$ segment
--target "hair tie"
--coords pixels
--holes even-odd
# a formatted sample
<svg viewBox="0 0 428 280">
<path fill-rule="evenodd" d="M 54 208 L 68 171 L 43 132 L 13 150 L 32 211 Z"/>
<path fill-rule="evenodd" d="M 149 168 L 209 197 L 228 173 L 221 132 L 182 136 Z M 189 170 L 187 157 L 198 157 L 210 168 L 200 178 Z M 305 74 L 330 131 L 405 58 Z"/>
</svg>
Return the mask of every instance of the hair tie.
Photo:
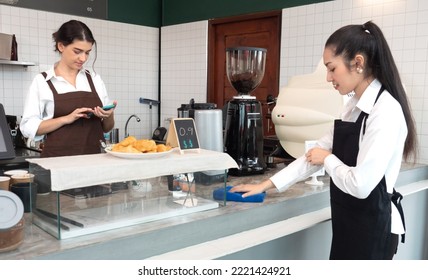
<svg viewBox="0 0 428 280">
<path fill-rule="evenodd" d="M 365 24 L 362 24 L 362 28 L 364 31 L 365 32 L 369 34 L 371 34 L 371 32 L 366 28 Z"/>
</svg>

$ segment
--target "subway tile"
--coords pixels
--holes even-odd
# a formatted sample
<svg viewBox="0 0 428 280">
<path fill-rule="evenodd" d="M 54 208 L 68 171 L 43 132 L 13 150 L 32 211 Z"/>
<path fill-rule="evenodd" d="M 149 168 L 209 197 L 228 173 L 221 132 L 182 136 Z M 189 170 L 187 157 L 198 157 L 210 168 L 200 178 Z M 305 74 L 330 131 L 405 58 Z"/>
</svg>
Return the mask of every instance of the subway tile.
<svg viewBox="0 0 428 280">
<path fill-rule="evenodd" d="M 23 103 L 27 90 L 33 78 L 37 73 L 47 70 L 58 58 L 58 54 L 53 51 L 52 33 L 64 22 L 72 18 L 76 18 L 86 23 L 91 29 L 99 45 L 100 50 L 95 66 L 96 73 L 101 73 L 110 97 L 116 99 L 122 104 L 134 104 L 134 111 L 143 116 L 148 117 L 147 110 L 138 103 L 137 96 L 141 95 L 141 89 L 144 88 L 147 94 L 153 97 L 157 95 L 157 83 L 153 83 L 148 87 L 144 84 L 148 81 L 141 77 L 148 76 L 153 77 L 153 72 L 157 73 L 158 52 L 152 44 L 146 44 L 141 38 L 148 42 L 157 42 L 158 31 L 156 28 L 144 27 L 95 19 L 86 18 L 41 11 L 37 11 L 0 5 L 0 32 L 7 33 L 15 33 L 18 40 L 18 55 L 20 60 L 32 61 L 38 63 L 38 66 L 25 68 L 6 66 L 0 66 L 2 80 L 0 84 L 1 102 L 7 103 L 9 114 L 22 115 Z M 121 113 L 116 115 L 116 125 L 123 130 L 128 114 L 127 110 L 117 110 Z M 129 77 L 133 77 L 134 82 L 133 93 L 128 83 Z M 148 131 L 139 129 L 137 137 L 148 135 Z M 137 37 L 140 41 L 133 48 L 129 47 Z M 92 69 L 92 60 L 87 63 L 87 68 Z M 143 63 L 143 59 L 149 60 L 151 64 Z M 144 53 L 146 58 L 142 57 L 140 53 Z M 111 29 L 112 33 L 106 32 Z"/>
<path fill-rule="evenodd" d="M 162 54 L 161 69 L 162 106 L 160 124 L 166 124 L 168 118 L 175 117 L 177 107 L 193 98 L 199 102 L 206 102 L 208 22 L 204 21 L 161 27 L 161 50 L 158 49 L 158 29 L 154 28 L 81 17 L 91 28 L 99 44 L 98 57 L 95 66 L 96 71 L 101 74 L 110 96 L 118 100 L 123 107 L 118 108 L 116 118 L 118 127 L 123 130 L 124 124 L 130 113 L 134 113 L 148 120 L 151 113 L 147 107 L 137 103 L 140 96 L 157 100 L 158 80 L 157 75 L 159 50 Z M 327 38 L 335 29 L 347 24 L 361 24 L 368 20 L 372 20 L 380 26 L 390 45 L 407 89 L 411 89 L 409 94 L 419 130 L 421 150 L 428 151 L 428 124 L 426 115 L 428 103 L 428 93 L 424 93 L 428 85 L 428 19 L 428 1 L 419 0 L 391 1 L 380 3 L 376 1 L 348 0 L 336 0 L 285 9 L 282 12 L 281 52 L 280 65 L 280 87 L 285 86 L 291 76 L 312 72 L 322 57 L 322 49 Z M 0 5 L 0 32 L 8 33 L 17 32 L 17 37 L 22 43 L 22 59 L 29 59 L 38 63 L 38 67 L 29 67 L 26 71 L 1 65 L 0 97 L 12 110 L 11 114 L 21 114 L 22 109 L 21 105 L 26 89 L 35 74 L 48 68 L 59 56 L 53 51 L 52 32 L 71 16 L 40 11 L 34 11 Z M 150 129 L 147 123 L 133 123 L 131 129 L 142 136 L 150 134 Z M 13 96 L 10 92 L 14 80 L 13 76 L 25 79 L 19 92 Z M 426 151 L 420 161 L 428 164 L 428 157 Z M 30 56 L 33 49 L 37 50 L 37 56 Z M 35 22 L 37 26 L 26 26 L 29 22 Z M 38 35 L 32 36 L 37 29 Z"/>
</svg>

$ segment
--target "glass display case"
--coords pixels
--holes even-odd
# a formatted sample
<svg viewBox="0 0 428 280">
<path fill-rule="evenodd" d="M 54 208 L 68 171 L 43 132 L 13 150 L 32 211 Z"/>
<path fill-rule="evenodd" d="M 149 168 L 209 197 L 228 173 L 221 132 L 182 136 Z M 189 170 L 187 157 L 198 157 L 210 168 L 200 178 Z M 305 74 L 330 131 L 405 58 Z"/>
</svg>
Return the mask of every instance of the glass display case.
<svg viewBox="0 0 428 280">
<path fill-rule="evenodd" d="M 30 173 L 35 175 L 33 183 L 37 192 L 32 203 L 32 222 L 59 240 L 167 218 L 219 208 L 227 203 L 225 199 L 219 201 L 213 199 L 213 190 L 220 188 L 225 188 L 228 168 L 236 168 L 236 163 L 228 154 L 201 149 L 180 154 L 178 150 L 174 150 L 166 155 L 144 158 L 124 158 L 109 154 L 103 154 L 47 158 L 28 159 Z M 200 171 L 224 170 L 224 180 L 214 180 L 208 183 L 202 183 L 195 179 Z"/>
</svg>

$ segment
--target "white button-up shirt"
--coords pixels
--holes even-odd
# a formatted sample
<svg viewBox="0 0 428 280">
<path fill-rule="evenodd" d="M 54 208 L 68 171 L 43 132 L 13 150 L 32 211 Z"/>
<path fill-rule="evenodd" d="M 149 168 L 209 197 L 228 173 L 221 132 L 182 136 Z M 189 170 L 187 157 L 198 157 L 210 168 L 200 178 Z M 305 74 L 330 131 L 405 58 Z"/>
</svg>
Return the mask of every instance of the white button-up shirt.
<svg viewBox="0 0 428 280">
<path fill-rule="evenodd" d="M 76 78 L 76 88 L 62 77 L 55 74 L 54 67 L 53 65 L 47 72 L 46 78 L 41 74 L 36 75 L 28 91 L 25 102 L 23 116 L 20 125 L 20 129 L 24 137 L 32 139 L 36 141 L 42 140 L 44 136 L 36 136 L 36 133 L 40 124 L 43 120 L 52 119 L 54 112 L 54 99 L 52 91 L 46 81 L 51 80 L 59 95 L 60 94 L 77 91 L 91 91 L 91 90 L 84 68 L 79 72 Z M 98 95 L 103 105 L 106 105 L 111 103 L 109 99 L 105 85 L 100 76 L 91 72 L 91 76 Z"/>
<path fill-rule="evenodd" d="M 347 103 L 341 116 L 341 120 L 355 122 L 362 110 L 369 115 L 366 121 L 366 130 L 363 136 L 361 128 L 358 157 L 356 167 L 351 167 L 346 165 L 333 154 L 325 158 L 324 165 L 325 169 L 332 179 L 336 186 L 344 192 L 360 199 L 366 198 L 385 175 L 388 194 L 392 193 L 401 167 L 404 145 L 407 135 L 407 125 L 400 104 L 392 97 L 388 91 L 384 90 L 375 105 L 374 103 L 381 86 L 379 80 L 374 80 L 368 87 L 360 98 L 352 97 Z M 307 178 L 322 167 L 309 164 L 306 160 L 305 156 L 301 156 L 291 163 L 285 168 L 270 178 L 279 191 L 283 191 L 292 185 Z M 392 233 L 399 234 L 404 233 L 404 227 L 396 207 L 392 203 Z M 317 145 L 325 149 L 332 150 L 334 126 L 328 133 L 318 140 Z"/>
</svg>

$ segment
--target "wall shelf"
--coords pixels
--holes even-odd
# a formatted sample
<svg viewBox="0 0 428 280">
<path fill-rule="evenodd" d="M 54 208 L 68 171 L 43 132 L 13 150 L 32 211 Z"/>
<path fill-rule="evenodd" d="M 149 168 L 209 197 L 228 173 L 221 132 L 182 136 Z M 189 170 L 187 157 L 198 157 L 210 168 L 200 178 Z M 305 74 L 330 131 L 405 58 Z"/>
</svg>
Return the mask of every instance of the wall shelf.
<svg viewBox="0 0 428 280">
<path fill-rule="evenodd" d="M 32 66 L 36 66 L 36 63 L 32 62 L 16 61 L 4 60 L 0 60 L 0 65 L 5 65 L 20 66 L 25 67 Z"/>
</svg>

